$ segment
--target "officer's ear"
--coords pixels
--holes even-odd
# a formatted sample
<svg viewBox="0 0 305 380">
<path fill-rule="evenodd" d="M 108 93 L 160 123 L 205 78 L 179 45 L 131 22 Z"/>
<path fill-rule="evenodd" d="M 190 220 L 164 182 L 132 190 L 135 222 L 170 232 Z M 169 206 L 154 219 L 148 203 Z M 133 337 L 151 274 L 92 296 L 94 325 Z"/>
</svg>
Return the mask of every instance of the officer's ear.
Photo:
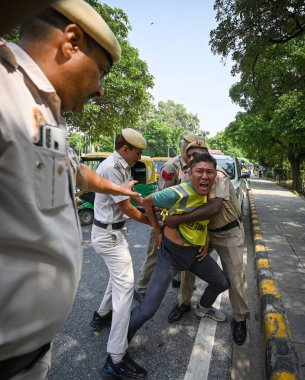
<svg viewBox="0 0 305 380">
<path fill-rule="evenodd" d="M 83 31 L 78 25 L 74 24 L 70 24 L 68 25 L 67 25 L 63 33 L 61 47 L 62 52 L 65 58 L 68 59 L 72 58 L 73 55 L 77 54 L 80 50 L 84 50 L 86 46 L 85 36 Z"/>
<path fill-rule="evenodd" d="M 124 152 L 126 152 L 127 154 L 128 150 L 130 150 L 128 145 L 123 145 L 123 147 L 122 147 Z"/>
</svg>

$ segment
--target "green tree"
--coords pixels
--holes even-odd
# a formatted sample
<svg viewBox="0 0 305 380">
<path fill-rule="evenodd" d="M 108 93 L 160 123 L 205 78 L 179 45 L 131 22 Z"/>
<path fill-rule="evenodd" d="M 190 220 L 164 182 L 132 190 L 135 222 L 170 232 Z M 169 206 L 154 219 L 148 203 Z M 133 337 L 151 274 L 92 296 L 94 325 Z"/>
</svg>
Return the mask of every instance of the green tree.
<svg viewBox="0 0 305 380">
<path fill-rule="evenodd" d="M 85 144 L 86 146 L 85 135 L 83 134 L 81 134 L 77 132 L 71 132 L 69 135 L 69 144 L 71 147 L 77 154 L 80 157 L 83 152 L 85 152 L 86 149 Z"/>
<path fill-rule="evenodd" d="M 279 100 L 278 105 L 274 113 L 274 115 L 270 123 L 272 130 L 272 134 L 274 137 L 282 147 L 291 166 L 293 182 L 293 188 L 297 190 L 301 190 L 301 181 L 300 172 L 302 163 L 305 161 L 305 111 L 303 106 L 305 99 L 304 94 L 299 92 L 292 93 L 283 95 Z"/>
<path fill-rule="evenodd" d="M 235 121 L 231 122 L 224 132 L 226 139 L 230 141 L 232 145 L 240 148 L 244 156 L 249 158 L 256 162 L 260 162 L 263 166 L 268 166 L 279 163 L 279 154 L 281 150 L 280 147 L 272 135 L 272 129 L 269 123 L 264 120 L 261 116 L 248 113 L 243 113 L 241 112 L 237 114 Z"/>
<path fill-rule="evenodd" d="M 176 147 L 175 142 L 173 145 L 173 139 L 172 134 L 173 136 L 174 129 L 164 122 L 161 122 L 155 119 L 153 119 L 146 122 L 142 132 L 147 142 L 147 149 L 145 150 L 145 154 L 151 156 L 161 156 L 176 155 Z"/>
<path fill-rule="evenodd" d="M 232 144 L 224 132 L 218 132 L 215 137 L 209 138 L 208 137 L 207 142 L 209 149 L 216 150 L 220 150 L 225 154 L 237 156 L 241 156 L 243 154 L 242 153 L 241 149 L 237 147 L 237 145 Z"/>
<path fill-rule="evenodd" d="M 247 112 L 238 115 L 235 121 L 230 124 L 225 133 L 231 141 L 238 144 L 254 158 L 266 165 L 274 164 L 281 165 L 288 157 L 292 170 L 294 188 L 299 189 L 300 171 L 300 166 L 304 160 L 305 143 L 303 136 L 303 126 L 305 122 L 305 70 L 305 6 L 303 1 L 294 1 L 278 0 L 275 5 L 274 1 L 256 0 L 250 1 L 244 0 L 216 0 L 215 5 L 218 26 L 210 33 L 212 52 L 220 54 L 225 60 L 231 53 L 234 64 L 232 71 L 233 75 L 239 74 L 240 80 L 230 89 L 230 95 L 233 101 L 244 107 Z"/>
<path fill-rule="evenodd" d="M 182 128 L 184 132 L 187 130 L 195 133 L 199 133 L 199 125 L 200 121 L 197 115 L 187 112 L 187 111 L 184 105 L 175 103 L 171 100 L 166 101 L 168 102 L 161 101 L 157 103 L 159 104 L 151 110 L 151 117 L 152 117 L 162 122 L 166 122 L 166 123 L 174 128 Z"/>
<path fill-rule="evenodd" d="M 141 131 L 148 142 L 147 154 L 155 156 L 166 156 L 168 155 L 173 156 L 180 152 L 180 142 L 184 133 L 188 131 L 195 133 L 205 139 L 209 132 L 199 130 L 199 118 L 195 115 L 187 111 L 184 105 L 175 103 L 170 100 L 166 102 L 160 101 L 157 105 L 152 107 L 149 112 L 142 117 L 136 125 L 135 127 Z"/>
<path fill-rule="evenodd" d="M 212 51 L 219 54 L 226 59 L 232 52 L 232 57 L 236 64 L 233 69 L 233 73 L 240 71 L 240 65 L 248 54 L 252 56 L 257 56 L 264 50 L 266 46 L 278 46 L 294 39 L 297 39 L 303 36 L 305 31 L 305 5 L 303 0 L 296 0 L 292 1 L 284 0 L 271 1 L 263 0 L 216 0 L 214 6 L 216 14 L 217 27 L 210 32 Z"/>
</svg>

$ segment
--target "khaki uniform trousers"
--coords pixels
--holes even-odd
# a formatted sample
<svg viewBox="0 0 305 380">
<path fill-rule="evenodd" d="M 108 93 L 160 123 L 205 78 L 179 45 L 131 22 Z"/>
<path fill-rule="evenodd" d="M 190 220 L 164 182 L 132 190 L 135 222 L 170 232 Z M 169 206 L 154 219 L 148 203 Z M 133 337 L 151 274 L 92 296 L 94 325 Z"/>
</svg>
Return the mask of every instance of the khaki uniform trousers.
<svg viewBox="0 0 305 380">
<path fill-rule="evenodd" d="M 154 229 L 151 229 L 151 231 L 148 243 L 147 252 L 146 258 L 143 264 L 143 265 L 139 279 L 137 280 L 135 288 L 140 293 L 145 293 L 150 279 L 153 272 L 155 268 L 157 261 L 157 252 L 155 244 L 155 234 Z"/>
<path fill-rule="evenodd" d="M 245 288 L 244 281 L 245 277 L 243 261 L 244 239 L 244 230 L 243 225 L 241 222 L 239 226 L 225 231 L 213 232 L 209 232 L 210 236 L 210 244 L 217 252 L 220 258 L 224 272 L 230 283 L 229 296 L 233 311 L 233 318 L 237 321 L 241 321 L 249 317 L 249 309 L 246 300 Z M 193 292 L 193 286 L 195 282 L 195 276 L 190 272 L 183 272 L 181 278 L 181 284 L 178 296 L 179 305 L 191 303 L 190 302 Z"/>
</svg>

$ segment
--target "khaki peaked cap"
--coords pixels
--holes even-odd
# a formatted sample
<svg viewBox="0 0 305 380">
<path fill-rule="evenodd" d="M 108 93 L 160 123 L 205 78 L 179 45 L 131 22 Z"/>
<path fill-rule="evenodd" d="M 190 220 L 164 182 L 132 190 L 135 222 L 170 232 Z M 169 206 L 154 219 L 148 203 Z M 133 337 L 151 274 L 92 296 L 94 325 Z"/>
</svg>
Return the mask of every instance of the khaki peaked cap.
<svg viewBox="0 0 305 380">
<path fill-rule="evenodd" d="M 146 140 L 145 139 L 140 132 L 137 131 L 131 128 L 125 128 L 127 129 L 123 129 L 122 132 L 121 132 L 124 138 L 128 143 L 134 147 L 142 150 L 146 148 L 147 146 Z"/>
<path fill-rule="evenodd" d="M 186 148 L 186 153 L 189 149 L 193 148 L 196 148 L 206 150 L 208 151 L 208 149 L 205 142 L 201 139 L 196 141 L 195 141 L 188 144 Z"/>
<path fill-rule="evenodd" d="M 52 3 L 51 6 L 58 12 L 77 25 L 111 55 L 114 63 L 119 61 L 121 56 L 121 48 L 115 36 L 103 18 L 89 4 L 82 0 L 60 0 Z"/>
<path fill-rule="evenodd" d="M 195 133 L 190 132 L 186 132 L 183 136 L 183 139 L 189 143 L 199 140 L 202 140 L 202 137 L 194 134 Z"/>
</svg>

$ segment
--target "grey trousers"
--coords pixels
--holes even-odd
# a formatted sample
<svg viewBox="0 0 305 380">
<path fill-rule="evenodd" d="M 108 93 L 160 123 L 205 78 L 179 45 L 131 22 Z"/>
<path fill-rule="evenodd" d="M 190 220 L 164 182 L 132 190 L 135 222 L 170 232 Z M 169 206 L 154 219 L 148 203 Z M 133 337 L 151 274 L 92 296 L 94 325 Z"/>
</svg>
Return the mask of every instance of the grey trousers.
<svg viewBox="0 0 305 380">
<path fill-rule="evenodd" d="M 215 301 L 218 295 L 229 288 L 229 282 L 221 269 L 215 261 L 209 256 L 199 262 L 196 257 L 198 253 L 198 247 L 176 245 L 165 237 L 163 237 L 158 257 L 156 266 L 148 285 L 143 302 L 132 310 L 129 326 L 128 335 L 129 340 L 133 337 L 138 329 L 148 320 L 153 316 L 158 309 L 165 295 L 167 289 L 172 279 L 175 275 L 177 271 L 182 271 L 189 270 L 197 276 L 208 283 L 199 303 L 204 307 L 210 307 Z"/>
</svg>

